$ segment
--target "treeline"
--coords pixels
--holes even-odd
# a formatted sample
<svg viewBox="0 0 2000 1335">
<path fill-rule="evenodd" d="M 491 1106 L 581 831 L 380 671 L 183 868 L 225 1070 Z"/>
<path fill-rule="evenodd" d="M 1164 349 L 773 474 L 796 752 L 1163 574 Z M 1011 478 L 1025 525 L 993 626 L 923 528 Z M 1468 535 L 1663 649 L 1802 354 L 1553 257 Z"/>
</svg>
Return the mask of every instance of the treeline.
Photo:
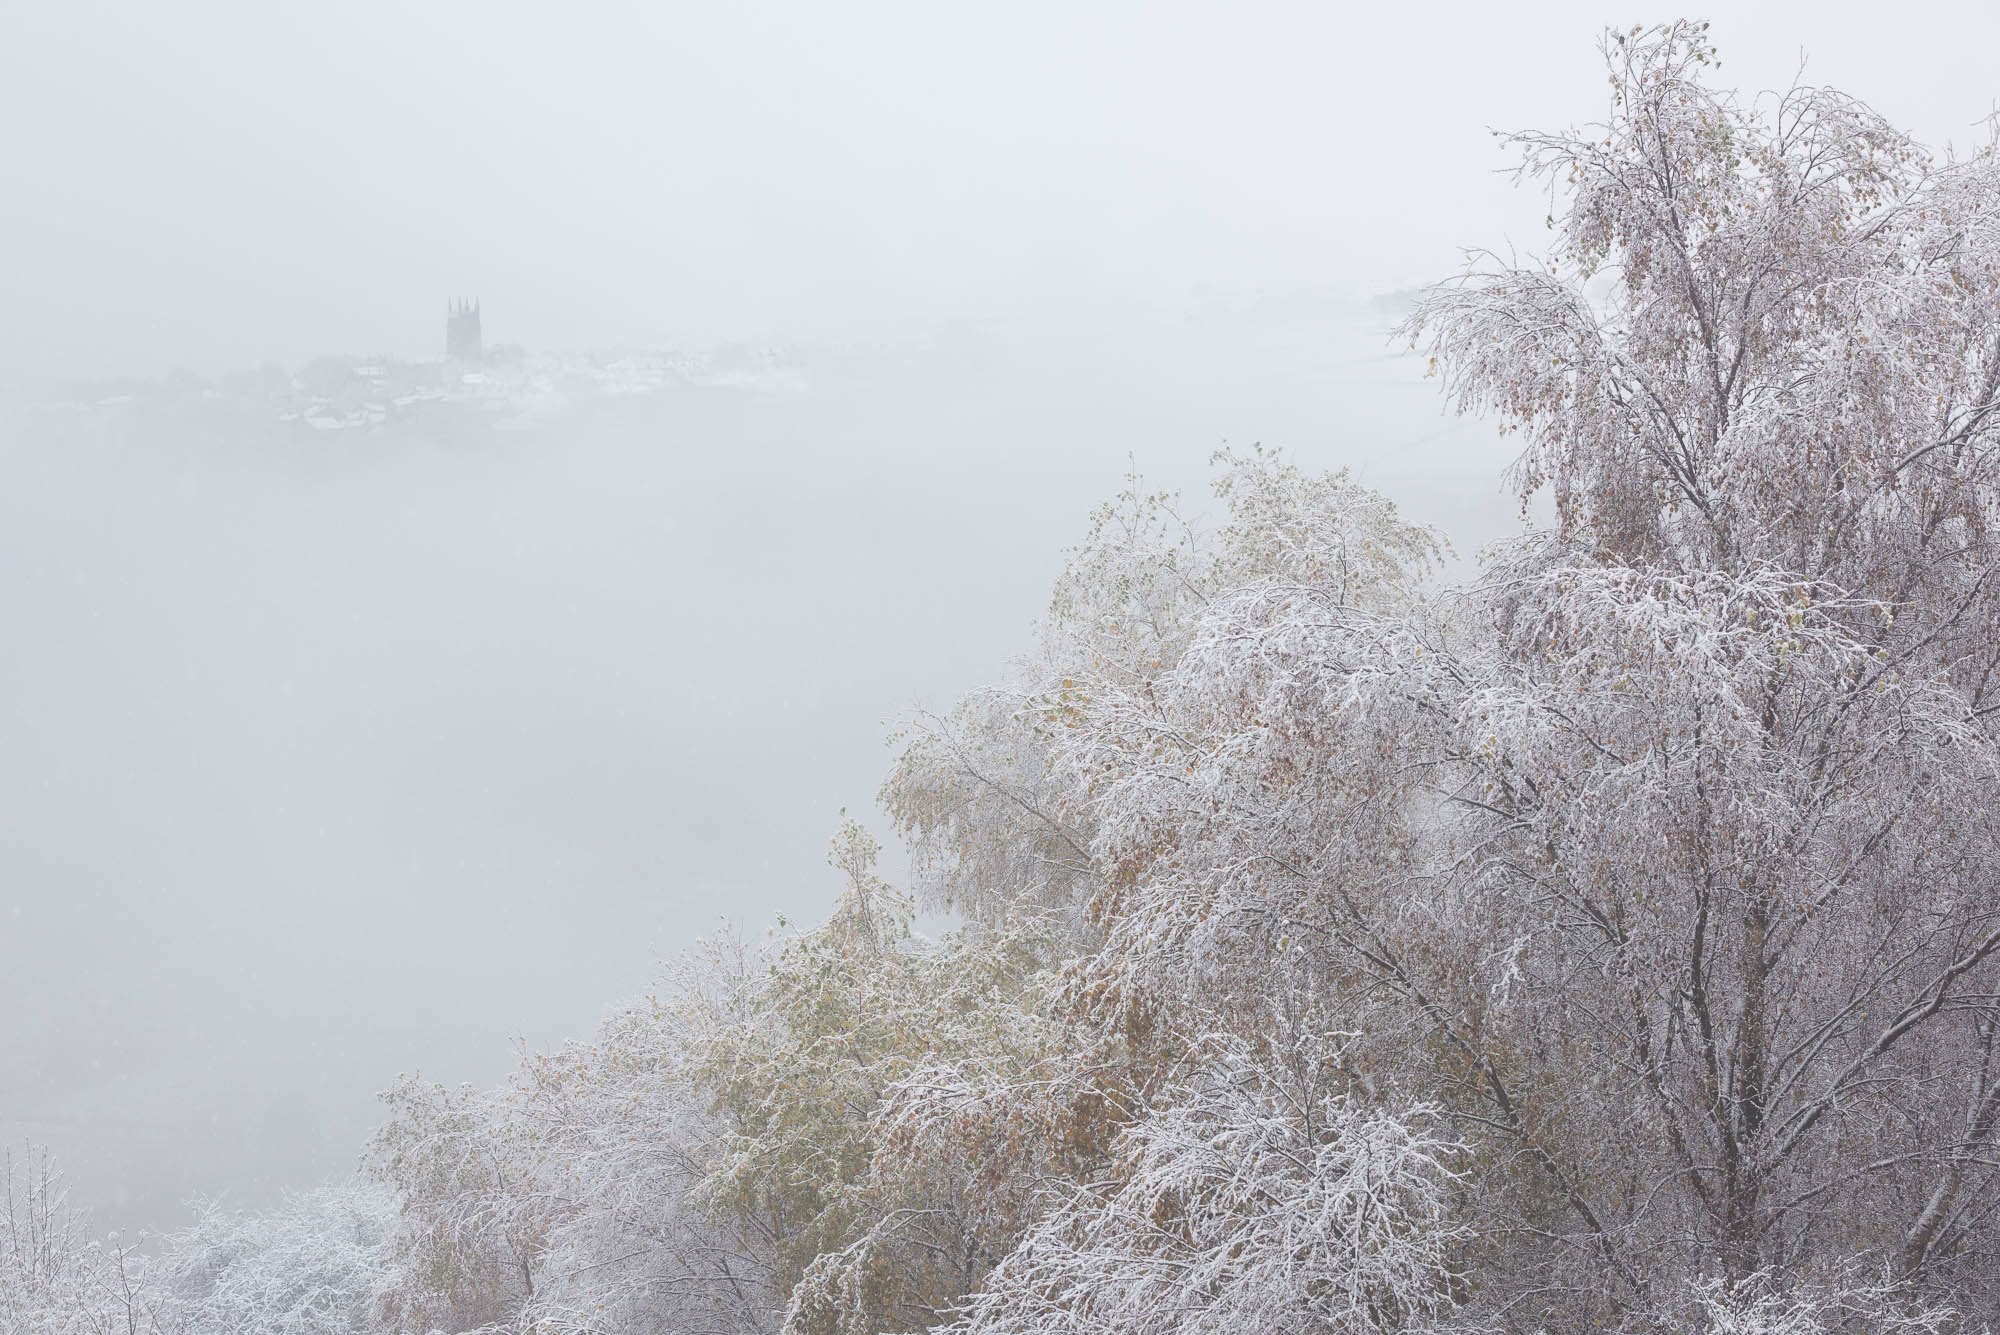
<svg viewBox="0 0 2000 1335">
<path fill-rule="evenodd" d="M 2000 538 L 2000 161 L 1937 159 L 1848 96 L 1805 86 L 1753 104 L 1714 88 L 1701 24 L 1609 34 L 1610 114 L 1586 132 L 1520 136 L 1527 170 L 1559 195 L 1551 254 L 1527 267 L 1488 257 L 1426 295 L 1409 325 L 1459 409 L 1490 413 L 1521 440 L 1520 495 L 1553 494 L 1557 524 L 1492 553 L 1465 587 L 1434 586 L 1442 541 L 1369 490 L 1262 452 L 1218 455 L 1214 524 L 1133 483 L 1071 553 L 1031 652 L 1009 681 L 910 724 L 882 797 L 915 883 L 884 884 L 864 830 L 843 828 L 832 858 L 846 886 L 823 925 L 709 942 L 583 1041 L 532 1055 L 494 1092 L 399 1081 L 357 1184 L 251 1219 L 212 1213 L 145 1262 L 44 1218 L 0 1276 L 13 1329 L 767 1335 L 1213 1335 L 1243 1331 L 1947 1332 L 2000 1322 Z M 964 924 L 935 942 L 912 934 L 919 905 Z"/>
</svg>

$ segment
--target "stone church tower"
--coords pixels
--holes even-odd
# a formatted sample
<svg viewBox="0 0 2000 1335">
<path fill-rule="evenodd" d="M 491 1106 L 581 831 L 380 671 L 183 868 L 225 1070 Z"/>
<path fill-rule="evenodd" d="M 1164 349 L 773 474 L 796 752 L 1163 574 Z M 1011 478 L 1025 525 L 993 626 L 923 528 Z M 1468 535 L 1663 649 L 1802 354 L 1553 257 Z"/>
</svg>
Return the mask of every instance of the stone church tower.
<svg viewBox="0 0 2000 1335">
<path fill-rule="evenodd" d="M 476 363 L 482 359 L 482 343 L 479 305 L 476 299 L 472 302 L 454 301 L 449 304 L 446 334 L 446 354 L 449 359 Z"/>
</svg>

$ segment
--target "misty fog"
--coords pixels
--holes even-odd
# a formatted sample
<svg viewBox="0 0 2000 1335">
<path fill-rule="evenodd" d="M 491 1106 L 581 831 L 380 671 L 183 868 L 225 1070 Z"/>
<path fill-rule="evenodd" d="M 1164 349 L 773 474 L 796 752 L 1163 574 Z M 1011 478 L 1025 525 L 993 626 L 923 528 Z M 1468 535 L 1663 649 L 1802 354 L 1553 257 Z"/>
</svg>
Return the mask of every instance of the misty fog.
<svg viewBox="0 0 2000 1335">
<path fill-rule="evenodd" d="M 0 1015 L 0 1139 L 51 1145 L 107 1220 L 167 1229 L 200 1192 L 254 1205 L 349 1168 L 397 1071 L 492 1084 L 512 1050 L 575 1035 L 723 916 L 758 931 L 777 914 L 816 915 L 833 889 L 824 849 L 843 808 L 870 821 L 896 717 L 993 678 L 1026 643 L 1067 545 L 1132 469 L 1201 505 L 1211 450 L 1260 442 L 1384 490 L 1468 557 L 1520 526 L 1492 425 L 1447 416 L 1423 366 L 1388 338 L 1399 291 L 1453 270 L 1458 240 L 1535 245 L 1544 202 L 1511 194 L 1485 126 L 1561 119 L 1596 96 L 1588 42 L 1604 13 L 1580 4 L 1538 22 L 1476 6 L 1454 17 L 1225 6 L 1095 13 L 1009 5 L 970 25 L 918 6 L 755 17 L 724 7 L 491 13 L 480 7 L 289 18 L 249 5 L 164 11 L 114 5 L 11 8 L 0 22 L 9 179 L 0 198 L 0 619 Z M 575 397 L 511 428 L 420 413 L 354 431 L 180 410 L 154 392 L 177 366 L 195 387 L 270 362 L 288 376 L 322 353 L 438 359 L 447 297 L 479 294 L 489 346 L 780 348 L 797 382 Z M 1990 60 L 1990 40 L 1885 55 L 1871 24 L 1800 5 L 1717 23 L 1770 83 L 1789 76 L 1799 49 L 1941 141 L 1985 101 L 1918 67 Z"/>
<path fill-rule="evenodd" d="M 539 1044 L 577 1033 L 723 914 L 756 930 L 777 912 L 812 917 L 837 885 L 823 858 L 840 809 L 869 813 L 895 716 L 992 678 L 1022 646 L 1066 546 L 1135 460 L 1148 482 L 1205 500 L 1207 454 L 1224 443 L 1269 442 L 1422 502 L 1413 511 L 1470 543 L 1504 534 L 1513 515 L 1492 474 L 1504 454 L 1488 432 L 1440 416 L 1419 367 L 1391 355 L 1380 310 L 1308 304 L 1303 311 L 1119 311 L 1058 329 L 971 322 L 907 346 L 794 352 L 803 390 L 678 386 L 650 396 L 585 401 L 524 431 L 407 425 L 324 434 L 297 423 L 226 429 L 137 404 L 16 409 L 6 432 L 0 601 L 17 650 L 5 660 L 8 931 L 6 1134 L 57 1146 L 81 1187 L 136 1225 L 176 1224 L 183 1197 L 221 1189 L 247 1204 L 348 1168 L 377 1111 L 371 1093 L 399 1069 L 487 1083 L 505 1067 L 511 1034 Z"/>
</svg>

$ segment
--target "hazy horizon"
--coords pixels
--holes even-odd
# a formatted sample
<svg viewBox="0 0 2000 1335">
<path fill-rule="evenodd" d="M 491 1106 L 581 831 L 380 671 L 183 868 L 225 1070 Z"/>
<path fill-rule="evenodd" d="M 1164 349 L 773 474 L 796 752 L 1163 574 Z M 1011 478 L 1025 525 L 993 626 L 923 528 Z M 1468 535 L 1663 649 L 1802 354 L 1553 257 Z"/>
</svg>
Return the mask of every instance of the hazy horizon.
<svg viewBox="0 0 2000 1335">
<path fill-rule="evenodd" d="M 1371 300 L 1453 272 L 1461 245 L 1538 246 L 1547 200 L 1514 188 L 1488 128 L 1571 124 L 1602 105 L 1599 23 L 1655 17 L 1561 3 L 1528 22 L 1495 8 L 1016 5 L 978 15 L 929 7 L 327 8 L 14 6 L 0 52 L 10 183 L 0 202 L 0 385 L 228 372 L 340 354 L 439 357 L 447 298 L 480 297 L 487 342 L 544 351 L 776 342 L 800 347 L 802 389 L 691 388 L 573 403 L 521 430 L 224 431 L 137 405 L 84 414 L 0 401 L 0 613 L 6 616 L 0 976 L 0 1139 L 51 1144 L 106 1225 L 170 1228 L 198 1192 L 254 1204 L 353 1166 L 381 1087 L 402 1069 L 488 1085 L 506 1073 L 512 1035 L 540 1045 L 576 1035 L 723 915 L 757 932 L 778 912 L 811 918 L 834 887 L 822 853 L 843 807 L 889 834 L 873 807 L 890 719 L 994 679 L 1027 644 L 1063 552 L 1133 466 L 1205 509 L 1208 454 L 1226 442 L 1279 446 L 1309 468 L 1348 468 L 1471 554 L 1521 524 L 1500 476 L 1513 451 L 1485 422 L 1453 418 Z M 1930 141 L 1979 142 L 2000 20 L 1939 6 L 1949 42 L 1913 13 L 1886 29 L 1871 8 L 1798 3 L 1714 14 L 1725 80 L 1758 89 L 1807 75 L 1854 93 Z"/>
<path fill-rule="evenodd" d="M 162 8 L 89 0 L 59 7 L 14 6 L 0 51 L 0 106 L 9 129 L 10 189 L 0 203 L 1 303 L 0 370 L 32 376 L 158 375 L 178 365 L 203 375 L 336 353 L 423 356 L 435 351 L 447 297 L 484 297 L 494 340 L 543 348 L 898 339 L 917 326 L 1088 310 L 1091 294 L 1166 306 L 1326 287 L 1358 299 L 1444 276 L 1466 245 L 1536 249 L 1547 201 L 1511 185 L 1512 160 L 1488 131 L 1580 123 L 1603 111 L 1604 79 L 1592 48 L 1603 23 L 1652 20 L 1572 0 L 1522 16 L 1487 5 L 1330 10 L 1290 4 L 1018 5 L 985 15 L 900 3 L 820 8 L 580 6 L 557 23 L 537 9 L 456 4 L 289 10 L 232 1 Z M 1931 143 L 1977 144 L 1995 99 L 1983 57 L 1994 25 L 1951 3 L 1900 11 L 1908 21 L 1885 26 L 1871 6 L 1796 3 L 1710 11 L 1729 79 L 1747 91 L 1786 86 L 1796 73 L 1858 94 Z"/>
<path fill-rule="evenodd" d="M 1025 650 L 1065 548 L 1133 466 L 1206 512 L 1207 455 L 1228 441 L 1282 446 L 1308 467 L 1351 467 L 1471 548 L 1514 523 L 1497 474 L 1507 450 L 1480 424 L 1443 417 L 1419 365 L 1387 348 L 1378 311 L 1167 326 L 1108 343 L 1093 329 L 962 328 L 955 336 L 804 362 L 799 391 L 668 386 L 649 396 L 581 400 L 524 431 L 427 417 L 372 431 L 220 430 L 131 403 L 94 411 L 20 408 L 8 433 L 1 602 L 26 653 L 8 664 L 10 754 L 0 785 L 16 818 L 0 852 L 14 894 L 5 1000 L 12 1014 L 1 1134 L 55 1146 L 82 1192 L 127 1226 L 171 1227 L 186 1196 L 217 1191 L 250 1206 L 351 1167 L 376 1112 L 372 1094 L 401 1070 L 484 1084 L 504 1075 L 517 1034 L 538 1046 L 585 1033 L 607 1006 L 642 991 L 653 965 L 729 918 L 754 934 L 779 913 L 810 922 L 837 888 L 823 855 L 843 807 L 889 834 L 873 804 L 894 717 L 996 678 Z M 1417 442 L 1464 464 L 1434 482 Z"/>
</svg>

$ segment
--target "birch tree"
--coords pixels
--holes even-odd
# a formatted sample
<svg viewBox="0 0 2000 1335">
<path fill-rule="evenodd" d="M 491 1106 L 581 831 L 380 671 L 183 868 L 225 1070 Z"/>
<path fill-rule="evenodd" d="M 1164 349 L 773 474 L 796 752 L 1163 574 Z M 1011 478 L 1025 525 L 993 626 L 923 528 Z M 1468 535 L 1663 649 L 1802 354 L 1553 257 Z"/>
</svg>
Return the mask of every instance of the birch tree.
<svg viewBox="0 0 2000 1335">
<path fill-rule="evenodd" d="M 1624 1140 L 1625 1171 L 1556 1172 L 1572 1220 L 1643 1302 L 1654 1285 L 1646 1257 L 1679 1231 L 1685 1249 L 1733 1277 L 1837 1254 L 1873 1256 L 1903 1280 L 1977 1289 L 1988 1314 L 2000 1085 L 1995 1078 L 2000 891 L 1990 790 L 1998 769 L 1990 696 L 2000 645 L 1993 534 L 2000 347 L 2000 169 L 1990 144 L 1969 158 L 1935 158 L 1850 96 L 1804 85 L 1749 105 L 1708 85 L 1714 55 L 1699 24 L 1611 34 L 1603 46 L 1614 93 L 1606 122 L 1584 133 L 1520 135 L 1528 172 L 1567 190 L 1549 264 L 1526 269 L 1479 260 L 1462 280 L 1434 291 L 1414 320 L 1459 407 L 1492 411 L 1524 440 L 1519 483 L 1555 492 L 1562 529 L 1493 574 L 1482 593 L 1492 664 L 1459 706 L 1458 754 L 1476 761 L 1436 786 L 1463 812 L 1483 893 L 1524 903 L 1550 924 L 1511 965 L 1538 998 L 1520 1043 L 1602 1072 L 1602 1141 Z M 1648 1207 L 1618 1206 L 1592 1188 L 1622 1178 Z"/>
<path fill-rule="evenodd" d="M 2000 642 L 1994 563 L 1996 386 L 2000 384 L 2000 175 L 1993 154 L 1934 159 L 1850 97 L 1804 86 L 1753 104 L 1708 86 L 1714 57 L 1698 24 L 1608 36 L 1609 117 L 1587 131 L 1520 136 L 1528 171 L 1558 195 L 1552 255 L 1520 267 L 1487 257 L 1428 297 L 1411 324 L 1459 408 L 1492 413 L 1522 441 L 1519 487 L 1554 492 L 1559 526 L 1503 551 L 1472 586 L 1423 601 L 1376 594 L 1312 551 L 1349 551 L 1355 515 L 1308 507 L 1280 562 L 1240 567 L 1205 591 L 1183 636 L 1143 675 L 1100 660 L 1039 700 L 1056 800 L 1089 835 L 1101 942 L 1068 970 L 1055 1006 L 1069 1023 L 1125 1046 L 1127 1104 L 1155 1111 L 1177 1061 L 1208 1033 L 1257 1043 L 1274 1009 L 1308 1027 L 1357 1035 L 1340 1059 L 1362 1108 L 1440 1107 L 1467 1150 L 1480 1257 L 1454 1291 L 1455 1317 L 1510 1327 L 1665 1329 L 1871 1310 L 1877 1323 L 1994 1320 L 2000 1178 L 2000 852 L 1990 799 L 2000 768 L 1991 691 Z M 1045 1271 L 1006 1263 L 980 1300 L 987 1313 L 1033 1310 Z M 1096 1199 L 1115 1200 L 1125 1180 L 1115 1165 Z M 1708 1299 L 1769 1288 L 1746 1308 Z"/>
</svg>

